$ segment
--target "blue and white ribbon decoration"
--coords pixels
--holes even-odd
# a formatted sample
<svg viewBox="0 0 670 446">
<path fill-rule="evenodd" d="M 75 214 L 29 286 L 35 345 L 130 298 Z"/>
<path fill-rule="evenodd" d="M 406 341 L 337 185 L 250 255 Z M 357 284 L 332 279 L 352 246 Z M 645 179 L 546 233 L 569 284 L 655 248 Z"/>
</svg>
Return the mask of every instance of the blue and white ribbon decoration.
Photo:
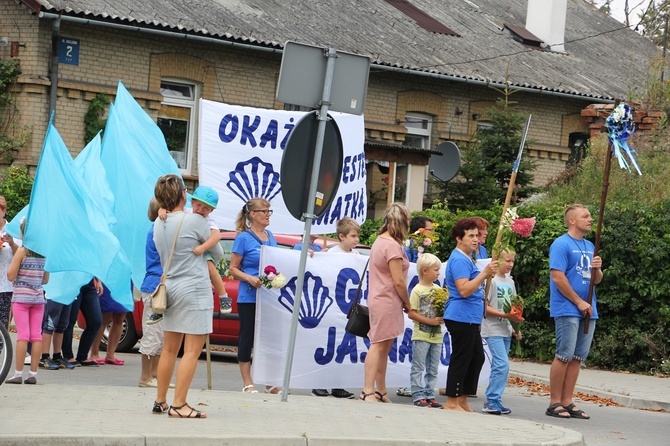
<svg viewBox="0 0 670 446">
<path fill-rule="evenodd" d="M 634 167 L 638 174 L 642 175 L 639 167 L 636 161 L 636 153 L 635 149 L 629 146 L 627 141 L 634 132 L 635 128 L 631 107 L 624 103 L 620 103 L 613 111 L 607 119 L 606 124 L 608 132 L 608 136 L 612 143 L 613 150 L 613 154 L 617 159 L 621 168 L 631 171 L 630 164 Z"/>
</svg>

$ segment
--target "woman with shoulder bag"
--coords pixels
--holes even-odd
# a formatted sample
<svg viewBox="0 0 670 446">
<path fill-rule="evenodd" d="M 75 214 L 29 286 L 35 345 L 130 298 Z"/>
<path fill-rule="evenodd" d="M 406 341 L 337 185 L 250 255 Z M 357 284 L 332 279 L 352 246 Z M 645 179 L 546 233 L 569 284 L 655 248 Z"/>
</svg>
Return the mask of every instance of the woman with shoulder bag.
<svg viewBox="0 0 670 446">
<path fill-rule="evenodd" d="M 158 365 L 157 382 L 158 380 L 157 397 L 153 407 L 153 413 L 161 413 L 167 411 L 170 417 L 189 418 L 205 418 L 206 414 L 191 407 L 186 401 L 187 394 L 197 366 L 197 362 L 203 348 L 207 335 L 212 332 L 213 301 L 208 270 L 205 257 L 193 255 L 194 248 L 208 239 L 211 232 L 205 219 L 196 214 L 185 213 L 184 208 L 186 201 L 186 188 L 180 176 L 170 174 L 159 178 L 155 187 L 154 194 L 160 205 L 169 211 L 166 220 L 157 219 L 154 223 L 154 242 L 159 255 L 163 271 L 167 293 L 167 308 L 163 316 L 164 346 Z M 182 341 L 184 342 L 184 353 L 177 368 L 175 390 L 172 405 L 168 406 L 166 401 L 168 388 Z M 217 263 L 224 255 L 219 245 L 210 250 Z"/>
<path fill-rule="evenodd" d="M 365 360 L 365 374 L 364 387 L 358 399 L 368 402 L 389 402 L 385 380 L 389 353 L 395 339 L 404 332 L 405 320 L 404 312 L 409 312 L 410 304 L 406 278 L 409 264 L 403 243 L 408 234 L 410 218 L 409 210 L 401 203 L 392 203 L 386 209 L 379 235 L 373 244 L 370 252 L 368 302 L 370 321 L 370 347 Z"/>
</svg>

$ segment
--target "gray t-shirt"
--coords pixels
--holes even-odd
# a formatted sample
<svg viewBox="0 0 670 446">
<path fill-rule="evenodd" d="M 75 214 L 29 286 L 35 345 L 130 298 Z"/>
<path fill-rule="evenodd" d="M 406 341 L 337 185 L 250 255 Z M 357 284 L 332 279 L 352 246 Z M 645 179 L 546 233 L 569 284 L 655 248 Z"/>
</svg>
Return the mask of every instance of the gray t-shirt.
<svg viewBox="0 0 670 446">
<path fill-rule="evenodd" d="M 516 294 L 515 284 L 512 278 L 508 276 L 502 277 L 496 275 L 492 280 L 487 299 L 487 304 L 504 313 L 504 301 L 510 301 L 512 295 Z M 481 331 L 481 337 L 488 337 L 497 336 L 504 337 L 510 337 L 512 334 L 512 326 L 508 319 L 492 316 L 488 316 L 482 320 Z"/>
</svg>

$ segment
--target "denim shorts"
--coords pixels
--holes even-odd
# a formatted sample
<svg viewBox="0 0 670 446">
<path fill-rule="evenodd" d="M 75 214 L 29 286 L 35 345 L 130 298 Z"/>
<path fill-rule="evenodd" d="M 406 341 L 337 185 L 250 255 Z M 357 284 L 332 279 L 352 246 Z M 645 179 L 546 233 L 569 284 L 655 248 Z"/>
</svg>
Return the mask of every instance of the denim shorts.
<svg viewBox="0 0 670 446">
<path fill-rule="evenodd" d="M 595 328 L 595 319 L 589 320 L 589 329 L 587 334 L 584 334 L 584 318 L 568 316 L 555 318 L 556 353 L 555 358 L 563 362 L 569 362 L 577 359 L 580 363 L 584 363 L 588 355 L 592 341 Z"/>
</svg>

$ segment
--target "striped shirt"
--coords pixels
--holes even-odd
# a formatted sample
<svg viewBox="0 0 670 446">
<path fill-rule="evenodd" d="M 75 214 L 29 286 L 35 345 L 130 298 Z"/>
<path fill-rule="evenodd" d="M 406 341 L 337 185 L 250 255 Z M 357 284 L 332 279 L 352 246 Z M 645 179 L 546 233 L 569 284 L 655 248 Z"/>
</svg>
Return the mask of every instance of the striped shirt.
<svg viewBox="0 0 670 446">
<path fill-rule="evenodd" d="M 13 283 L 14 289 L 12 298 L 12 302 L 31 304 L 36 304 L 45 303 L 44 292 L 43 293 L 42 283 L 44 272 L 45 258 L 31 257 L 26 257 L 20 265 L 17 276 Z"/>
</svg>

